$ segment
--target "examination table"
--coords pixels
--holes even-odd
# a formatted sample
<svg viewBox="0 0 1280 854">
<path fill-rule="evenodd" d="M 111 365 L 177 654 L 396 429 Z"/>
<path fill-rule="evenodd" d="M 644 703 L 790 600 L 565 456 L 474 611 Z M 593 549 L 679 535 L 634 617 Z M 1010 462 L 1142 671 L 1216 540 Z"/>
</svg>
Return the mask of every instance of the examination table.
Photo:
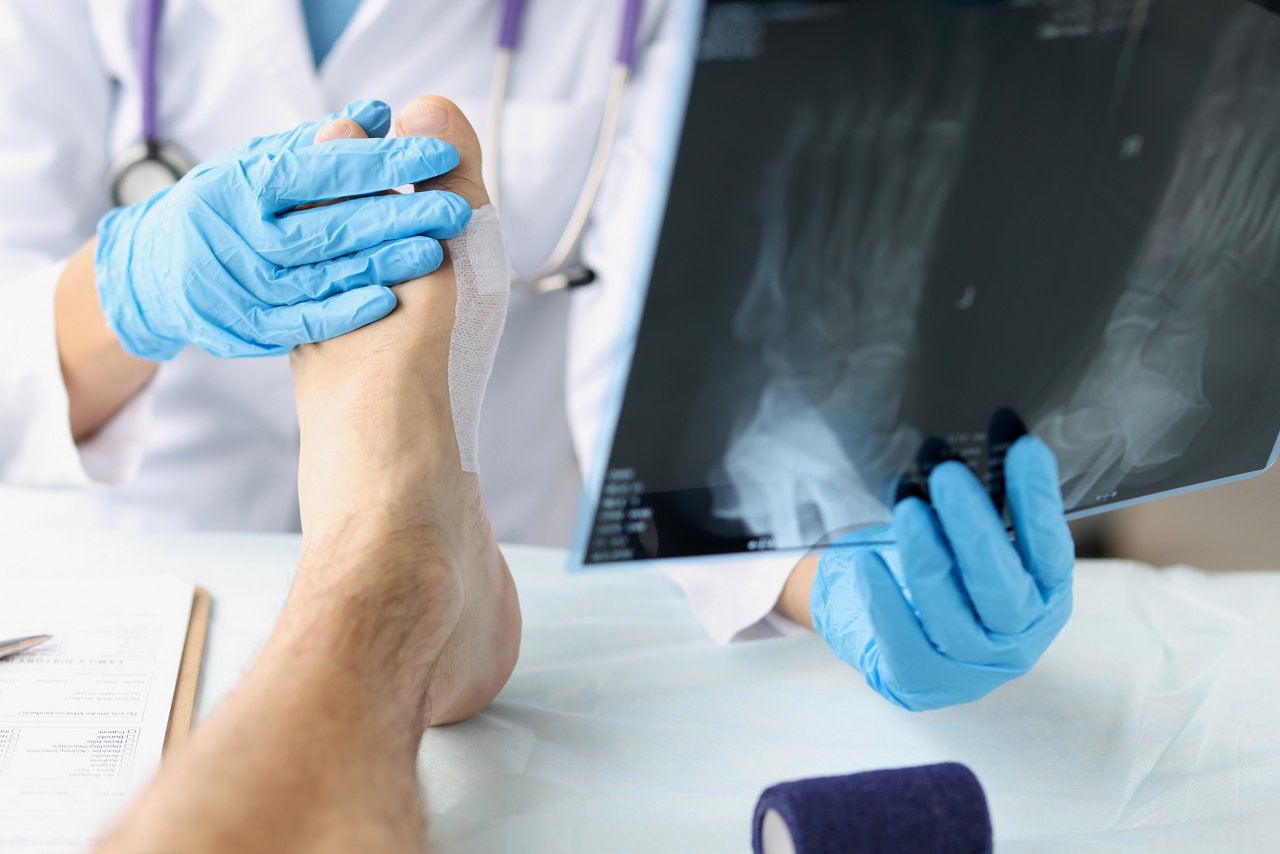
<svg viewBox="0 0 1280 854">
<path fill-rule="evenodd" d="M 1084 562 L 1078 567 L 1075 616 L 1034 672 L 974 705 L 914 715 L 887 704 L 811 636 L 778 638 L 717 647 L 704 637 L 676 588 L 658 573 L 634 570 L 570 576 L 559 551 L 512 547 L 506 551 L 521 594 L 526 628 L 520 663 L 509 685 L 490 709 L 472 721 L 430 732 L 421 754 L 436 851 L 728 852 L 749 850 L 753 805 L 762 788 L 785 779 L 954 759 L 974 769 L 989 797 L 999 852 L 1186 851 L 1280 851 L 1280 571 L 1209 575 L 1187 569 L 1158 570 L 1122 562 Z M 198 713 L 206 716 L 237 680 L 268 633 L 288 587 L 299 544 L 296 536 L 194 535 L 153 537 L 30 531 L 6 534 L 5 572 L 51 569 L 131 573 L 166 572 L 195 580 L 212 591 L 214 608 Z"/>
</svg>

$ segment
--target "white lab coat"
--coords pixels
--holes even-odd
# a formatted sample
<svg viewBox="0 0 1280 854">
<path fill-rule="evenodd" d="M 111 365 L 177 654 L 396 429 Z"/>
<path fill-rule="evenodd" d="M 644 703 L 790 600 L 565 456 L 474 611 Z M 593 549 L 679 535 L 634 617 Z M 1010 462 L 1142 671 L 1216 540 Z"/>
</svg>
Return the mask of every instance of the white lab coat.
<svg viewBox="0 0 1280 854">
<path fill-rule="evenodd" d="M 135 0 L 8 0 L 0 4 L 0 110 L 9 128 L 0 143 L 0 525 L 73 524 L 136 530 L 296 530 L 297 426 L 287 359 L 218 360 L 187 347 L 96 438 L 77 446 L 70 435 L 54 333 L 53 292 L 65 259 L 90 236 L 108 206 L 108 164 L 140 137 Z M 584 261 L 600 275 L 596 284 L 571 294 L 515 294 L 480 428 L 482 484 L 498 536 L 505 541 L 565 544 L 580 491 L 580 460 L 591 460 L 639 238 L 638 223 L 658 176 L 654 160 L 679 49 L 674 36 L 678 0 L 650 0 L 641 32 L 642 52 L 609 173 L 583 244 Z M 319 70 L 314 69 L 298 0 L 168 0 L 159 56 L 159 121 L 163 136 L 202 160 L 249 139 L 324 115 L 359 97 L 381 98 L 397 108 L 422 93 L 452 96 L 483 134 L 499 0 L 365 0 Z M 547 257 L 570 213 L 592 152 L 619 26 L 621 3 L 535 0 L 529 6 L 504 126 L 503 217 L 513 262 L 528 271 Z M 786 560 L 729 568 L 700 567 L 676 574 L 711 633 L 722 642 L 767 615 L 786 576 Z"/>
</svg>

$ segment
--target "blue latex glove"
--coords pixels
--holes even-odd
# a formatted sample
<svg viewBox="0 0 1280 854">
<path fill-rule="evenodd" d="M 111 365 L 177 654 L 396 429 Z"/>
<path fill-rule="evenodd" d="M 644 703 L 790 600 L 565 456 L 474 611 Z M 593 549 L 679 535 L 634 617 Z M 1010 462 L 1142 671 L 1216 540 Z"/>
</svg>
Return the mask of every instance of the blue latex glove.
<svg viewBox="0 0 1280 854">
<path fill-rule="evenodd" d="M 1016 536 L 1012 543 L 988 494 L 971 471 L 960 462 L 945 462 L 934 469 L 928 481 L 932 507 L 916 497 L 898 503 L 892 526 L 855 532 L 823 552 L 812 589 L 811 604 L 815 627 L 837 656 L 861 672 L 872 689 L 910 711 L 932 709 L 975 700 L 1030 670 L 1068 620 L 1071 611 L 1074 544 L 1064 517 L 1056 462 L 1050 449 L 1037 437 L 1023 436 L 1008 450 L 1005 466 L 1008 499 Z M 901 576 L 895 577 L 887 561 L 900 559 Z"/>
<path fill-rule="evenodd" d="M 470 205 L 458 195 L 439 192 L 369 196 L 393 187 L 423 181 L 453 169 L 460 159 L 452 145 L 432 138 L 385 138 L 392 116 L 385 103 L 363 100 L 319 122 L 307 123 L 285 133 L 259 138 L 196 167 L 176 185 L 143 202 L 111 212 L 99 223 L 95 273 L 102 308 L 125 349 L 142 358 L 166 361 L 190 342 L 221 358 L 284 354 L 298 344 L 330 339 L 382 318 L 395 307 L 396 298 L 388 286 L 432 272 L 444 257 L 438 240 L 457 236 L 470 221 Z M 354 119 L 371 139 L 341 139 L 314 146 L 313 139 L 324 123 L 342 117 Z M 336 204 L 299 211 L 292 210 L 307 203 L 359 196 Z"/>
</svg>

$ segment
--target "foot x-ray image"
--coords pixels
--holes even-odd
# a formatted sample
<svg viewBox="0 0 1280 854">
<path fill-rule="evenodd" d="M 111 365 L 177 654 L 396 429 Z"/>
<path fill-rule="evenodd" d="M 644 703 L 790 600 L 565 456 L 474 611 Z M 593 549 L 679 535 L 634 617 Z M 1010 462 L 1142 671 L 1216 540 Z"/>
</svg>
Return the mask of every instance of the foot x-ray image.
<svg viewBox="0 0 1280 854">
<path fill-rule="evenodd" d="M 1013 0 L 981 3 L 938 0 L 854 0 L 847 2 L 734 2 L 709 4 L 663 227 L 609 458 L 584 550 L 583 563 L 811 547 L 858 527 L 885 521 L 899 496 L 927 493 L 927 474 L 940 460 L 963 459 L 1001 504 L 1003 451 L 1025 431 L 1041 435 L 1058 455 L 1067 510 L 1078 515 L 1261 470 L 1274 458 L 1280 426 L 1280 16 L 1246 0 Z"/>
</svg>

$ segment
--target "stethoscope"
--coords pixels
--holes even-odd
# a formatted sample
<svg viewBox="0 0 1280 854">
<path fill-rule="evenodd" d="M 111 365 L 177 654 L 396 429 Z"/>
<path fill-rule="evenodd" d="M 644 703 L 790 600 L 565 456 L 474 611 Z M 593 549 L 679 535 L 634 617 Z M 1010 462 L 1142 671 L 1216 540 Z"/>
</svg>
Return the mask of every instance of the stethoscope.
<svg viewBox="0 0 1280 854">
<path fill-rule="evenodd" d="M 599 193 L 616 138 L 626 86 L 634 66 L 644 0 L 625 0 L 618 50 L 610 74 L 605 107 L 589 169 L 569 219 L 553 251 L 543 264 L 527 275 L 513 274 L 513 284 L 539 294 L 590 284 L 596 273 L 580 263 L 572 263 Z M 141 88 L 141 140 L 122 153 L 110 170 L 110 186 L 114 204 L 121 206 L 140 202 L 177 182 L 196 165 L 192 157 L 178 146 L 163 140 L 158 128 L 156 63 L 164 0 L 142 0 L 138 21 L 139 73 Z M 501 166 L 501 134 L 514 58 L 525 13 L 526 0 L 504 0 L 490 95 L 485 171 L 492 204 L 500 208 Z"/>
</svg>

